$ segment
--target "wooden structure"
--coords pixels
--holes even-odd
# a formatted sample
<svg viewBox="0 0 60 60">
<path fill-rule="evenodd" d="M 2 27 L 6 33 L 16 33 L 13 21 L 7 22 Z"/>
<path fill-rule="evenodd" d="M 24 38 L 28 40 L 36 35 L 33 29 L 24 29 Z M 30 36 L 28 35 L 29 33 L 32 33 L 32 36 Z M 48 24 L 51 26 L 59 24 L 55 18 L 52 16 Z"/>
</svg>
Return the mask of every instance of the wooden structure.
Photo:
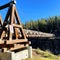
<svg viewBox="0 0 60 60">
<path fill-rule="evenodd" d="M 8 7 L 9 8 L 7 14 L 3 23 L 3 24 L 2 26 L 1 16 L 0 19 L 0 29 L 1 27 L 0 32 L 0 50 L 1 48 L 3 52 L 5 52 L 9 50 L 12 51 L 18 51 L 16 50 L 27 48 L 28 44 L 29 44 L 23 29 L 22 25 L 20 21 L 20 19 L 17 12 L 15 5 L 15 1 L 13 1 L 9 2 L 9 3 L 2 6 L 0 6 L 0 10 L 1 10 Z"/>
<path fill-rule="evenodd" d="M 46 33 L 39 31 L 30 30 L 24 29 L 25 33 L 27 38 L 34 38 L 32 37 L 36 38 L 40 38 L 38 37 L 43 38 L 55 38 L 55 34 L 47 33 Z"/>
<path fill-rule="evenodd" d="M 1 34 L 2 26 L 2 17 L 0 15 L 0 32 Z"/>
</svg>

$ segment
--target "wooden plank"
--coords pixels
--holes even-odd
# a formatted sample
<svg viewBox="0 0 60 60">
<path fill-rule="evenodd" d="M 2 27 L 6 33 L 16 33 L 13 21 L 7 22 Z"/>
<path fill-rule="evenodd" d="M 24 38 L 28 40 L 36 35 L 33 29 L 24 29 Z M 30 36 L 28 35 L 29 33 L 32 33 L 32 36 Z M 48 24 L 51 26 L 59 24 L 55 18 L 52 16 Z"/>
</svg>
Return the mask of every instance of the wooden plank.
<svg viewBox="0 0 60 60">
<path fill-rule="evenodd" d="M 0 14 L 0 22 L 3 26 L 2 18 Z"/>
<path fill-rule="evenodd" d="M 22 39 L 18 40 L 8 40 L 7 39 L 6 44 L 12 44 L 19 43 L 28 42 L 27 39 Z"/>
<path fill-rule="evenodd" d="M 0 48 L 5 48 L 3 47 L 9 48 L 14 47 L 14 44 L 6 44 L 2 43 L 1 45 L 0 43 Z"/>
<path fill-rule="evenodd" d="M 2 40 L 0 40 L 0 44 L 4 44 L 4 41 Z"/>
<path fill-rule="evenodd" d="M 21 45 L 10 49 L 11 51 L 20 49 L 29 47 L 26 45 L 27 46 Z"/>
<path fill-rule="evenodd" d="M 14 21 L 14 5 L 12 5 L 11 9 L 10 20 L 10 24 L 12 25 Z M 12 40 L 12 34 L 10 30 L 9 35 L 9 40 Z"/>
<path fill-rule="evenodd" d="M 12 2 L 13 3 L 15 2 L 13 1 L 10 2 L 2 6 L 0 6 L 0 10 L 4 9 L 10 6 Z"/>
<path fill-rule="evenodd" d="M 14 20 L 13 22 L 14 18 L 14 14 L 15 6 L 13 4 L 11 7 L 11 11 L 10 15 L 11 13 L 10 17 L 10 21 L 11 19 L 10 24 L 13 24 Z"/>
<path fill-rule="evenodd" d="M 26 37 L 25 33 L 23 29 L 23 27 L 21 27 L 20 30 L 23 38 L 26 39 Z"/>
<path fill-rule="evenodd" d="M 21 24 L 20 19 L 17 12 L 16 8 L 15 6 L 15 11 L 14 11 L 16 19 L 18 24 Z"/>
<path fill-rule="evenodd" d="M 2 30 L 2 26 L 3 24 L 1 14 L 0 17 L 0 40 L 1 38 Z"/>
<path fill-rule="evenodd" d="M 15 34 L 17 40 L 18 38 L 19 37 L 17 28 L 15 28 Z"/>
<path fill-rule="evenodd" d="M 17 24 L 13 24 L 13 27 L 20 28 L 23 26 Z"/>
<path fill-rule="evenodd" d="M 4 21 L 3 24 L 4 28 L 6 26 L 8 22 L 7 22 L 10 17 L 9 16 L 11 12 L 11 8 L 10 10 L 11 7 L 9 8 Z"/>
<path fill-rule="evenodd" d="M 2 41 L 3 37 L 5 37 L 5 31 L 3 31 L 1 35 L 1 39 Z"/>
</svg>

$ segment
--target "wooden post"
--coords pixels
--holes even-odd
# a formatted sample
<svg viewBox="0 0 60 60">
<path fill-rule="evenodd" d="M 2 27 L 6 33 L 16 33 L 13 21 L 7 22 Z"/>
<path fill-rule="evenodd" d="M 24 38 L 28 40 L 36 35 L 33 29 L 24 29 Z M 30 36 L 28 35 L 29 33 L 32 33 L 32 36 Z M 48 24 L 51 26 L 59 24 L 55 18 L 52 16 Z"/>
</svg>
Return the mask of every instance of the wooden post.
<svg viewBox="0 0 60 60">
<path fill-rule="evenodd" d="M 3 24 L 1 14 L 0 17 L 0 40 L 1 42 L 1 38 L 2 26 Z"/>
</svg>

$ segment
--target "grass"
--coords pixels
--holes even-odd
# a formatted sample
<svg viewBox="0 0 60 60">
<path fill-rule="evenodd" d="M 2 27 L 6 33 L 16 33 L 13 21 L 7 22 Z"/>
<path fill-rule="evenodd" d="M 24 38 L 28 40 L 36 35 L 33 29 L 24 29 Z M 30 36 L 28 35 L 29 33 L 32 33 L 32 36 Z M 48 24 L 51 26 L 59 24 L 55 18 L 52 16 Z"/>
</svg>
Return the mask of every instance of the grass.
<svg viewBox="0 0 60 60">
<path fill-rule="evenodd" d="M 44 51 L 43 51 L 38 48 L 39 49 L 35 49 L 33 50 L 33 54 L 32 58 L 28 58 L 25 60 L 60 60 L 60 55 L 57 56 L 53 54 L 49 51 L 48 50 Z"/>
</svg>

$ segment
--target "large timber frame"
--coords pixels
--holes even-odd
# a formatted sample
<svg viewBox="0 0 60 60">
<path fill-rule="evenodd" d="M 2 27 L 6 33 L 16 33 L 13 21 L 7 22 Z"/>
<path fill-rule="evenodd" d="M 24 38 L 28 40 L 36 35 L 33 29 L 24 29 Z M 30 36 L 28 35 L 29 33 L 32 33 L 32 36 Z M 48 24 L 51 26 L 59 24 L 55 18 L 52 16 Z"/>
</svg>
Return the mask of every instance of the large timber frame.
<svg viewBox="0 0 60 60">
<path fill-rule="evenodd" d="M 9 3 L 2 6 L 0 6 L 0 10 L 4 9 L 8 7 L 9 8 L 4 21 L 2 25 L 2 20 L 0 16 L 0 29 L 1 27 L 0 32 L 0 50 L 1 48 L 3 52 L 5 52 L 9 50 L 11 51 L 15 51 L 20 49 L 24 49 L 27 48 L 29 43 L 24 32 L 22 25 L 20 21 L 20 19 L 17 12 L 15 5 L 15 1 L 13 1 L 9 2 Z"/>
</svg>

